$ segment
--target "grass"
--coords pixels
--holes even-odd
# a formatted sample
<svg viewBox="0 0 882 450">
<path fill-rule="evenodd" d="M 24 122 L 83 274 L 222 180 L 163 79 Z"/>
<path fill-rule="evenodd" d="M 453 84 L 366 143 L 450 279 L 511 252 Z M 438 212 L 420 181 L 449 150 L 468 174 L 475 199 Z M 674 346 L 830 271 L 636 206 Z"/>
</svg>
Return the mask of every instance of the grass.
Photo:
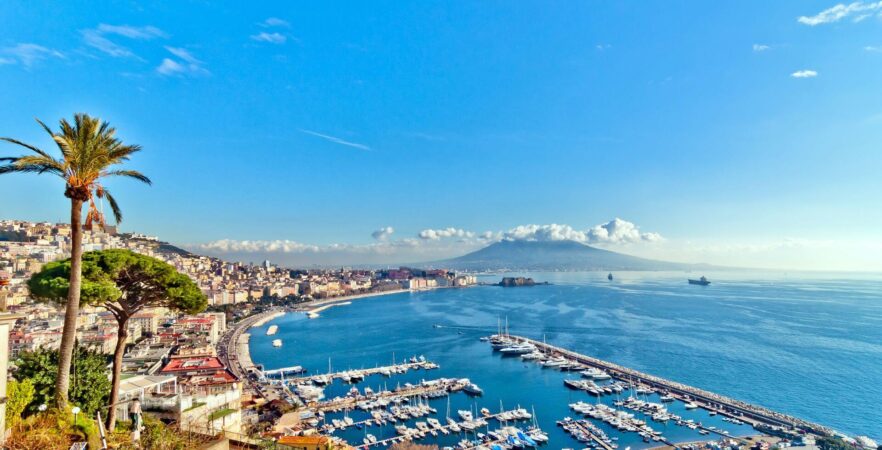
<svg viewBox="0 0 882 450">
<path fill-rule="evenodd" d="M 213 412 L 208 416 L 208 420 L 211 421 L 219 419 L 235 412 L 236 410 L 229 408 L 225 408 Z"/>
<path fill-rule="evenodd" d="M 200 402 L 196 401 L 198 402 L 193 402 L 191 406 L 188 408 L 183 411 L 185 412 L 190 411 L 205 405 L 205 403 L 204 402 Z"/>
</svg>

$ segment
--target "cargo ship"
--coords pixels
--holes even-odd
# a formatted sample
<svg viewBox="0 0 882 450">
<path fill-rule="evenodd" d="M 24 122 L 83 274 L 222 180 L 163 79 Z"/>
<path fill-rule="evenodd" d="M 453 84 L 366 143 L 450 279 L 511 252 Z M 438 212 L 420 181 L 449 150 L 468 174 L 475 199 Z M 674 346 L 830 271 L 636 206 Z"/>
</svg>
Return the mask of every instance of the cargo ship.
<svg viewBox="0 0 882 450">
<path fill-rule="evenodd" d="M 712 283 L 704 276 L 703 276 L 699 279 L 688 279 L 688 283 L 694 285 L 699 285 L 706 286 Z"/>
</svg>

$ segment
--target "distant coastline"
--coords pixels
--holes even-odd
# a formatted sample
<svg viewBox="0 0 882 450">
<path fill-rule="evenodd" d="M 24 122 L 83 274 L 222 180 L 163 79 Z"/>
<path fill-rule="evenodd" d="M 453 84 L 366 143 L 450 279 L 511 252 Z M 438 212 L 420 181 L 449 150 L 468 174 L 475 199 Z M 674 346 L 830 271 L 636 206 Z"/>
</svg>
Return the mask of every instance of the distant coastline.
<svg viewBox="0 0 882 450">
<path fill-rule="evenodd" d="M 317 317 L 318 313 L 335 306 L 342 306 L 356 300 L 396 294 L 422 292 L 450 288 L 465 288 L 473 286 L 439 286 L 419 289 L 400 289 L 378 292 L 374 292 L 337 297 L 315 301 L 312 301 L 307 304 L 297 306 L 291 311 L 298 312 L 305 312 L 308 316 Z"/>
</svg>

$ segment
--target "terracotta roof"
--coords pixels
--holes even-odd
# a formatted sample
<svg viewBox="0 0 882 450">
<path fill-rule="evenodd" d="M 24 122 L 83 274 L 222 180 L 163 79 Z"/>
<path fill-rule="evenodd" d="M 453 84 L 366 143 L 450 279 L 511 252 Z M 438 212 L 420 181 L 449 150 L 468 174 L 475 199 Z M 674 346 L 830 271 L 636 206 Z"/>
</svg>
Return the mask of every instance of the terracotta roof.
<svg viewBox="0 0 882 450">
<path fill-rule="evenodd" d="M 217 357 L 202 357 L 200 358 L 179 358 L 173 359 L 162 369 L 162 373 L 175 372 L 204 371 L 222 369 L 225 367 Z"/>
</svg>

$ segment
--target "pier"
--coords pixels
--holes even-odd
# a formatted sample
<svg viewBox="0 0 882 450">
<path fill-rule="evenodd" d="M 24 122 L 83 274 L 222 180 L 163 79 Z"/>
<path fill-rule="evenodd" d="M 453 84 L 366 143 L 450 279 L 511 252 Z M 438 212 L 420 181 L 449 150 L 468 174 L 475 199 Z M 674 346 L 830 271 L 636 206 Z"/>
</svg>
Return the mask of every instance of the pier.
<svg viewBox="0 0 882 450">
<path fill-rule="evenodd" d="M 597 436 L 590 430 L 577 421 L 574 421 L 569 424 L 576 428 L 587 436 L 593 441 L 599 445 L 605 450 L 616 450 L 606 442 Z"/>
<path fill-rule="evenodd" d="M 450 424 L 446 424 L 435 427 L 429 425 L 423 429 L 408 428 L 406 434 L 380 440 L 370 443 L 366 443 L 356 446 L 358 448 L 367 448 L 375 446 L 384 446 L 398 442 L 409 440 L 416 440 L 423 439 L 433 432 L 445 434 L 460 433 L 455 429 L 466 430 L 462 425 L 472 423 L 474 431 L 482 427 L 488 426 L 487 420 L 497 420 L 500 424 L 504 424 L 508 422 L 530 420 L 525 417 L 515 419 L 509 418 L 518 411 L 516 410 L 508 410 L 493 414 L 485 415 L 476 418 L 471 421 L 458 421 L 454 422 L 455 426 Z M 506 442 L 503 440 L 498 441 L 491 441 L 464 447 L 468 449 L 473 449 L 492 444 Z M 358 424 L 363 424 L 377 419 L 369 419 L 365 421 L 354 423 L 351 426 Z M 615 450 L 610 447 L 604 450 Z"/>
<path fill-rule="evenodd" d="M 362 378 L 376 374 L 382 374 L 390 376 L 394 374 L 400 374 L 405 373 L 410 370 L 421 369 L 429 370 L 438 368 L 438 365 L 426 360 L 419 361 L 365 369 L 350 370 L 324 374 L 319 374 L 288 379 L 287 381 L 295 384 L 310 383 L 318 381 L 322 381 L 326 384 L 336 379 L 340 379 L 353 378 L 353 374 L 357 378 Z"/>
<path fill-rule="evenodd" d="M 374 401 L 387 398 L 400 397 L 411 397 L 423 395 L 433 392 L 444 391 L 448 394 L 462 390 L 469 383 L 465 380 L 455 379 L 439 379 L 415 385 L 397 388 L 391 391 L 387 390 L 377 392 L 371 395 L 367 396 L 362 395 L 341 397 L 326 401 L 309 404 L 308 406 L 315 411 L 330 412 L 350 409 L 354 409 L 358 402 L 367 401 Z"/>
<path fill-rule="evenodd" d="M 262 378 L 268 378 L 276 376 L 284 377 L 286 374 L 290 374 L 294 375 L 303 373 L 306 370 L 301 366 L 293 366 L 289 367 L 267 370 L 260 371 Z"/>
<path fill-rule="evenodd" d="M 770 427 L 782 427 L 794 430 L 799 430 L 821 436 L 833 436 L 833 431 L 821 425 L 770 410 L 764 407 L 737 400 L 687 385 L 644 373 L 602 360 L 584 355 L 562 348 L 521 336 L 510 335 L 506 338 L 522 343 L 530 343 L 546 354 L 556 354 L 585 365 L 603 370 L 617 379 L 642 385 L 666 392 L 678 400 L 697 403 L 700 407 L 732 418 L 736 418 L 754 426 L 763 425 Z"/>
</svg>

